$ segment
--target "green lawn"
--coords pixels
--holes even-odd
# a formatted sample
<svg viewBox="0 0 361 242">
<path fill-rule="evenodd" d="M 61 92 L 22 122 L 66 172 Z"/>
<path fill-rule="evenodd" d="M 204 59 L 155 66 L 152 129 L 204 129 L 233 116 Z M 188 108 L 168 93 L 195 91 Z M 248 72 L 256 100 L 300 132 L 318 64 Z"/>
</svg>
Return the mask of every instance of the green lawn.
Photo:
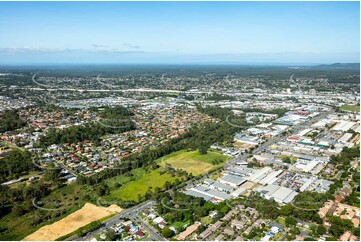
<svg viewBox="0 0 361 242">
<path fill-rule="evenodd" d="M 355 105 L 357 106 L 351 105 L 343 105 L 345 106 L 341 106 L 340 109 L 340 110 L 349 111 L 356 112 L 360 112 L 360 105 Z"/>
<path fill-rule="evenodd" d="M 219 167 L 230 157 L 225 155 L 214 152 L 207 152 L 207 154 L 200 154 L 199 151 L 193 151 L 179 150 L 181 151 L 174 152 L 159 159 L 158 160 L 161 166 L 165 166 L 165 164 L 169 164 L 176 169 L 182 169 L 196 176 L 207 172 L 214 168 Z M 211 162 L 216 159 L 222 160 L 222 163 L 214 166 Z"/>
<path fill-rule="evenodd" d="M 212 220 L 209 216 L 206 216 L 201 218 L 201 223 L 205 225 L 207 225 L 211 224 Z"/>
<path fill-rule="evenodd" d="M 177 234 L 178 233 L 181 231 L 183 231 L 186 226 L 184 225 L 188 225 L 190 224 L 189 220 L 188 222 L 184 222 L 176 221 L 178 222 L 174 222 L 174 223 L 168 226 L 173 227 L 177 230 Z"/>
<path fill-rule="evenodd" d="M 178 178 L 180 181 L 181 177 L 176 176 L 172 177 L 169 173 L 165 173 L 160 176 L 159 171 L 163 170 L 161 168 L 147 172 L 142 168 L 138 168 L 131 171 L 133 175 L 132 177 L 119 176 L 113 178 L 108 181 L 108 184 L 111 185 L 117 182 L 121 183 L 123 185 L 119 188 L 111 191 L 109 197 L 116 199 L 121 199 L 125 201 L 138 200 L 138 195 L 144 196 L 149 187 L 152 187 L 152 191 L 156 187 L 163 187 L 166 181 L 173 182 Z"/>
<path fill-rule="evenodd" d="M 285 218 L 281 217 L 278 217 L 275 221 L 275 222 L 280 224 L 286 227 Z"/>
</svg>

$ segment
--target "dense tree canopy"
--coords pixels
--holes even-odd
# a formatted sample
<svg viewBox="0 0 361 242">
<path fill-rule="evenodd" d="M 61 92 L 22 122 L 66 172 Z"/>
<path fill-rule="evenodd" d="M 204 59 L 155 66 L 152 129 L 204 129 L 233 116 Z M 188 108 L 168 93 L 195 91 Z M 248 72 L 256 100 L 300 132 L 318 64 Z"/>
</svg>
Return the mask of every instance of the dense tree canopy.
<svg viewBox="0 0 361 242">
<path fill-rule="evenodd" d="M 5 112 L 1 113 L 0 114 L 0 133 L 2 133 L 8 131 L 12 131 L 22 127 L 26 124 L 26 122 L 20 118 L 19 112 L 16 110 L 6 110 Z"/>
<path fill-rule="evenodd" d="M 34 170 L 36 168 L 32 162 L 30 152 L 26 151 L 23 151 L 19 149 L 12 149 L 5 157 L 0 160 L 0 182 L 4 182 L 11 179 L 18 178 L 22 175 L 27 173 L 30 171 Z"/>
</svg>

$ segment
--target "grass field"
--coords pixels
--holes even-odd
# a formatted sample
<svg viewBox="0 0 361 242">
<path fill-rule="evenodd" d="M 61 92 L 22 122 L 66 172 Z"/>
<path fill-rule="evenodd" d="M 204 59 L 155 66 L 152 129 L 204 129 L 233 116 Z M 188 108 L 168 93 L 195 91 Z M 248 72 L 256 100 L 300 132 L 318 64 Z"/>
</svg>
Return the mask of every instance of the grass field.
<svg viewBox="0 0 361 242">
<path fill-rule="evenodd" d="M 201 223 L 205 225 L 207 225 L 211 224 L 212 220 L 209 216 L 206 216 L 201 218 Z"/>
<path fill-rule="evenodd" d="M 277 223 L 281 224 L 281 225 L 286 227 L 286 225 L 285 218 L 281 217 L 279 217 L 274 221 Z"/>
<path fill-rule="evenodd" d="M 360 112 L 360 107 L 359 105 L 355 106 L 351 105 L 345 105 L 343 106 L 342 107 L 341 105 L 340 110 L 349 111 L 356 112 Z"/>
<path fill-rule="evenodd" d="M 172 227 L 174 227 L 177 231 L 181 231 L 185 229 L 183 228 L 185 228 L 190 224 L 189 220 L 188 222 L 182 222 L 178 221 L 173 223 L 169 226 Z"/>
<path fill-rule="evenodd" d="M 176 176 L 172 177 L 169 173 L 165 173 L 160 176 L 159 171 L 163 170 L 161 168 L 147 172 L 143 168 L 139 168 L 131 171 L 133 175 L 132 177 L 118 176 L 108 180 L 108 184 L 111 186 L 117 182 L 123 184 L 120 188 L 111 191 L 111 193 L 105 198 L 121 199 L 125 201 L 130 201 L 132 200 L 137 201 L 139 195 L 144 196 L 149 187 L 152 187 L 152 191 L 156 187 L 163 187 L 168 180 L 170 183 L 174 182 L 177 178 L 181 181 L 181 177 Z"/>
<path fill-rule="evenodd" d="M 181 169 L 191 173 L 196 176 L 207 172 L 214 168 L 219 167 L 226 161 L 229 156 L 224 155 L 214 152 L 207 152 L 207 154 L 201 154 L 197 151 L 193 151 L 179 150 L 181 151 L 174 152 L 160 159 L 159 159 L 161 167 L 167 164 L 171 165 L 174 169 Z M 216 159 L 222 160 L 222 163 L 214 166 L 211 162 Z"/>
</svg>

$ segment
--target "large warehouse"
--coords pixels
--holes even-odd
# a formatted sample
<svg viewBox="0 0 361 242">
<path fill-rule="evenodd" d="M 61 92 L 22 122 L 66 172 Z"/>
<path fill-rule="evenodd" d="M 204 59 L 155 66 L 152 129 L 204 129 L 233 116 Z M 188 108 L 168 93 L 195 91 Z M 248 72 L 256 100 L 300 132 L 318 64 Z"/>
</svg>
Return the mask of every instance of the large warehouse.
<svg viewBox="0 0 361 242">
<path fill-rule="evenodd" d="M 232 196 L 224 192 L 219 191 L 214 189 L 202 186 L 196 186 L 185 192 L 185 194 L 197 197 L 201 197 L 205 199 L 207 201 L 211 200 L 218 201 L 224 201 L 224 200 L 232 198 Z"/>
<path fill-rule="evenodd" d="M 258 189 L 257 190 L 264 198 L 269 199 L 273 198 L 275 201 L 281 204 L 286 204 L 292 201 L 294 198 L 298 193 L 299 192 L 296 192 L 291 189 L 283 187 L 276 185 L 267 185 L 266 187 Z"/>
<path fill-rule="evenodd" d="M 227 185 L 234 187 L 240 186 L 242 184 L 246 182 L 246 181 L 247 180 L 242 177 L 234 175 L 228 174 L 229 175 L 224 175 L 221 179 L 220 177 L 220 182 Z"/>
</svg>

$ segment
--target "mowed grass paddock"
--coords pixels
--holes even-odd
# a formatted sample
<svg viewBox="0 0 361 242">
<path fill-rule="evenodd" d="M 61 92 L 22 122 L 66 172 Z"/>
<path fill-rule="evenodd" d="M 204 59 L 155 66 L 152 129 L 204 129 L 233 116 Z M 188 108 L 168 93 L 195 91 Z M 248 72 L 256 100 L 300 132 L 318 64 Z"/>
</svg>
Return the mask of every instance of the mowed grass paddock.
<svg viewBox="0 0 361 242">
<path fill-rule="evenodd" d="M 165 169 L 160 168 L 155 170 L 151 170 L 147 173 L 144 168 L 139 168 L 131 171 L 133 175 L 131 178 L 122 176 L 115 177 L 108 180 L 108 185 L 112 186 L 116 182 L 122 183 L 121 187 L 110 192 L 110 195 L 106 196 L 106 199 L 121 199 L 124 201 L 137 201 L 139 195 L 141 196 L 145 195 L 149 187 L 151 187 L 153 192 L 156 187 L 162 188 L 167 181 L 173 183 L 177 179 L 181 180 L 183 178 L 179 176 L 173 176 L 167 173 L 161 174 L 158 172 Z"/>
<path fill-rule="evenodd" d="M 211 170 L 215 168 L 219 167 L 230 157 L 225 155 L 217 153 L 218 152 L 209 151 L 205 154 L 201 154 L 198 150 L 193 151 L 179 150 L 181 151 L 174 152 L 159 159 L 160 165 L 164 167 L 167 164 L 171 166 L 176 169 L 181 169 L 187 171 L 195 176 L 206 173 Z M 217 159 L 223 162 L 214 166 L 211 162 Z"/>
<path fill-rule="evenodd" d="M 358 105 L 352 106 L 354 105 L 343 105 L 345 106 L 341 106 L 340 109 L 346 111 L 356 112 L 360 112 L 360 106 Z"/>
</svg>

